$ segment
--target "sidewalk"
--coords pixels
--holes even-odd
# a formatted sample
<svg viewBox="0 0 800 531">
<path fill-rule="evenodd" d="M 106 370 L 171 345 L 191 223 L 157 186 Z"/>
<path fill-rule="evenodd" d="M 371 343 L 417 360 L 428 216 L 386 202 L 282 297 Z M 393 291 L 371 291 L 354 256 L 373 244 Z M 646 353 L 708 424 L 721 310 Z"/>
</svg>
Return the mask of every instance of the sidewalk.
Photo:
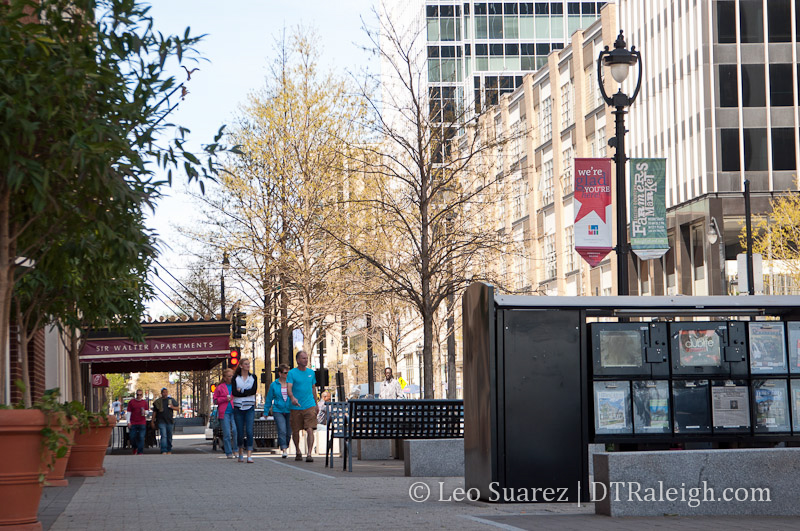
<svg viewBox="0 0 800 531">
<path fill-rule="evenodd" d="M 254 465 L 226 459 L 221 452 L 212 453 L 202 435 L 175 435 L 173 456 L 161 455 L 154 449 L 142 456 L 107 455 L 105 461 L 106 474 L 102 477 L 73 480 L 63 493 L 53 487 L 45 489 L 46 502 L 39 509 L 44 529 L 111 529 L 120 530 L 165 529 L 189 530 L 210 529 L 221 525 L 230 530 L 278 529 L 328 529 L 369 530 L 389 526 L 394 529 L 457 529 L 461 531 L 483 529 L 637 530 L 654 527 L 688 530 L 800 529 L 800 520 L 793 518 L 612 518 L 594 515 L 592 505 L 577 507 L 572 504 L 521 504 L 507 505 L 473 502 L 438 501 L 441 496 L 448 499 L 456 488 L 463 488 L 463 478 L 405 478 L 401 461 L 354 462 L 353 473 L 341 471 L 342 460 L 337 457 L 335 469 L 325 468 L 323 455 L 311 463 L 281 459 L 279 454 L 256 453 Z M 418 503 L 410 500 L 409 489 L 421 480 L 431 492 L 428 502 Z"/>
</svg>

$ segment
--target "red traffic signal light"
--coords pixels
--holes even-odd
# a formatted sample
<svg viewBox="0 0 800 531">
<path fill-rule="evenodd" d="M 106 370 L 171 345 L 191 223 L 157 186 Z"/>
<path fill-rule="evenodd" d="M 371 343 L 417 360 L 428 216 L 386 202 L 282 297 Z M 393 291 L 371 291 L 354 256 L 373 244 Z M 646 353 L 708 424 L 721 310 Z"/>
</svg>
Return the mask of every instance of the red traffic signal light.
<svg viewBox="0 0 800 531">
<path fill-rule="evenodd" d="M 238 366 L 240 359 L 240 351 L 238 347 L 231 347 L 230 350 L 229 362 L 228 363 L 229 367 L 234 368 Z"/>
</svg>

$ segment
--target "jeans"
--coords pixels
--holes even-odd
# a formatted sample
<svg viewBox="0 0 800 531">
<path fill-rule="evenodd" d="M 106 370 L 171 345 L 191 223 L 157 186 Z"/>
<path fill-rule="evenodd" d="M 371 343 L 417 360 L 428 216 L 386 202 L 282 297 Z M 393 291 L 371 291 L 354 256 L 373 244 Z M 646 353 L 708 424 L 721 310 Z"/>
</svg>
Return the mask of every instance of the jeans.
<svg viewBox="0 0 800 531">
<path fill-rule="evenodd" d="M 130 425 L 130 439 L 134 454 L 143 454 L 145 436 L 146 428 L 145 424 Z"/>
<path fill-rule="evenodd" d="M 160 422 L 158 423 L 160 434 L 160 440 L 161 453 L 170 452 L 172 451 L 172 442 L 173 436 L 174 424 L 165 422 Z"/>
<path fill-rule="evenodd" d="M 283 413 L 277 412 L 272 412 L 276 423 L 278 434 L 278 444 L 281 450 L 288 448 L 291 435 L 290 424 L 290 412 Z"/>
<path fill-rule="evenodd" d="M 251 407 L 245 411 L 238 408 L 234 408 L 234 417 L 237 433 L 237 445 L 239 449 L 245 447 L 245 443 L 244 438 L 247 437 L 247 442 L 246 447 L 248 451 L 252 451 L 254 444 L 254 435 L 253 437 L 255 408 Z"/>
<path fill-rule="evenodd" d="M 232 448 L 234 444 L 238 441 L 237 435 L 238 434 L 233 411 L 233 409 L 230 405 L 227 409 L 227 414 L 219 420 L 221 425 L 222 431 L 223 446 L 226 456 L 231 456 L 234 452 L 235 448 Z"/>
</svg>

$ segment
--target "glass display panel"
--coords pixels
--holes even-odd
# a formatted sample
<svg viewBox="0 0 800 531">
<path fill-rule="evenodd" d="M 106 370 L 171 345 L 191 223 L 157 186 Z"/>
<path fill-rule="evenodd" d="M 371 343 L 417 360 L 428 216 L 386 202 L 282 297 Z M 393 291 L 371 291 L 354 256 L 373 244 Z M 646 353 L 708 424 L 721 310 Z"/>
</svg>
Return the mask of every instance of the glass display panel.
<svg viewBox="0 0 800 531">
<path fill-rule="evenodd" d="M 594 398 L 595 434 L 632 434 L 630 384 L 626 381 L 604 381 L 602 382 L 594 382 Z"/>
<path fill-rule="evenodd" d="M 601 365 L 604 368 L 639 367 L 643 366 L 643 353 L 641 332 L 634 330 L 599 330 Z"/>
<path fill-rule="evenodd" d="M 789 368 L 791 373 L 800 373 L 800 322 L 787 322 Z"/>
<path fill-rule="evenodd" d="M 766 380 L 753 380 L 752 384 L 754 396 L 755 414 L 755 432 L 790 432 L 787 385 L 786 380 L 768 379 Z"/>
<path fill-rule="evenodd" d="M 634 419 L 634 432 L 638 434 L 659 433 L 667 433 L 671 432 L 669 410 L 669 385 L 667 381 L 632 381 L 633 391 Z"/>
<path fill-rule="evenodd" d="M 721 350 L 720 346 L 721 340 L 715 329 L 708 329 L 704 330 L 679 330 L 679 362 L 681 367 L 721 367 Z"/>
<path fill-rule="evenodd" d="M 681 434 L 692 433 L 711 433 L 711 417 L 708 392 L 709 380 L 695 380 L 693 381 L 673 381 L 674 431 Z"/>
<path fill-rule="evenodd" d="M 791 403 L 793 414 L 793 419 L 794 433 L 800 433 L 800 380 L 791 380 Z"/>
<path fill-rule="evenodd" d="M 749 322 L 749 329 L 750 368 L 753 374 L 785 372 L 787 368 L 784 324 L 779 322 Z"/>
<path fill-rule="evenodd" d="M 749 431 L 750 423 L 749 388 L 744 381 L 736 381 L 729 380 L 722 382 L 715 382 L 712 386 L 712 416 L 714 429 Z"/>
</svg>

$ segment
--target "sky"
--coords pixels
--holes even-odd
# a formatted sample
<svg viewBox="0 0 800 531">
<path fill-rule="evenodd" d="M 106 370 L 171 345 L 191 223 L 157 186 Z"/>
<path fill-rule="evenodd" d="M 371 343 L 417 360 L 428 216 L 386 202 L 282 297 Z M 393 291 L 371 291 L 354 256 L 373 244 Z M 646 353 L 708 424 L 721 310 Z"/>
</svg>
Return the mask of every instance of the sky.
<svg viewBox="0 0 800 531">
<path fill-rule="evenodd" d="M 372 22 L 372 0 L 231 0 L 224 2 L 204 0 L 161 0 L 150 3 L 155 29 L 165 34 L 182 34 L 189 26 L 193 35 L 207 35 L 197 47 L 201 61 L 188 69 L 198 68 L 187 83 L 189 93 L 169 120 L 190 129 L 190 146 L 210 143 L 221 125 L 232 123 L 240 105 L 246 102 L 249 94 L 263 86 L 268 69 L 275 56 L 275 43 L 285 28 L 287 35 L 299 25 L 316 30 L 322 51 L 320 65 L 322 70 L 357 71 L 368 64 L 368 54 L 359 48 L 367 44 L 362 21 Z M 197 223 L 196 208 L 184 191 L 187 187 L 185 174 L 173 175 L 173 186 L 159 202 L 155 213 L 149 217 L 148 225 L 160 235 L 162 253 L 158 262 L 178 278 L 184 277 L 190 257 L 184 254 L 185 243 L 175 226 Z M 148 306 L 153 317 L 172 312 L 172 308 L 157 300 Z M 186 73 L 180 68 L 173 72 L 178 82 L 186 81 Z M 177 283 L 164 272 L 159 275 L 177 289 Z M 161 280 L 154 280 L 155 284 L 167 293 L 171 293 Z M 195 183 L 187 186 L 196 192 L 200 189 Z M 156 290 L 163 300 L 167 298 Z"/>
</svg>

